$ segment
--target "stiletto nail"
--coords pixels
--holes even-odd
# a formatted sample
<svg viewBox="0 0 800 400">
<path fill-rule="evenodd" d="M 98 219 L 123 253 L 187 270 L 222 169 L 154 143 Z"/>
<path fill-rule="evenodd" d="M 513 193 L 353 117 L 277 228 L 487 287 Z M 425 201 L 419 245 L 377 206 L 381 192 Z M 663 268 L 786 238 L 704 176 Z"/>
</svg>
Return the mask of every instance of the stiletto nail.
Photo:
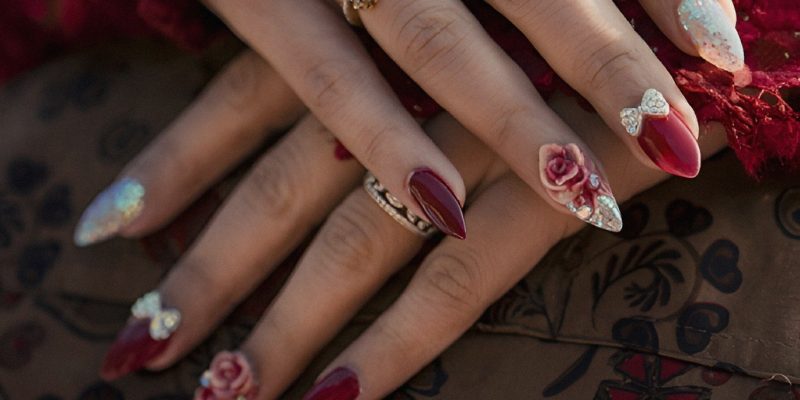
<svg viewBox="0 0 800 400">
<path fill-rule="evenodd" d="M 584 152 L 576 145 L 572 143 L 566 145 L 552 144 L 543 145 L 539 151 L 540 177 L 548 195 L 556 202 L 563 205 L 578 218 L 597 227 L 614 232 L 619 232 L 622 228 L 622 217 L 617 203 L 614 198 L 607 180 L 601 175 L 593 161 L 585 156 Z"/>
<path fill-rule="evenodd" d="M 258 393 L 258 385 L 251 365 L 244 353 L 223 351 L 215 355 L 208 370 L 203 373 L 200 379 L 200 387 L 195 391 L 194 400 L 252 400 L 256 398 Z"/>
<path fill-rule="evenodd" d="M 678 7 L 678 14 L 681 25 L 688 34 L 701 57 L 715 66 L 730 72 L 740 71 L 744 66 L 744 52 L 741 40 L 733 23 L 717 0 L 683 0 Z"/>
<path fill-rule="evenodd" d="M 163 352 L 168 345 L 173 332 L 177 329 L 180 323 L 181 315 L 176 309 L 162 309 L 160 295 L 156 292 L 150 292 L 138 300 L 131 309 L 132 316 L 128 323 L 119 334 L 106 355 L 100 374 L 103 379 L 112 380 L 123 376 L 140 369 Z"/>
<path fill-rule="evenodd" d="M 671 174 L 687 178 L 693 178 L 699 173 L 701 162 L 701 153 L 696 140 L 690 129 L 677 112 L 671 108 L 661 93 L 654 89 L 648 89 L 645 93 L 641 105 L 635 108 L 626 108 L 620 114 L 623 125 L 631 136 L 637 137 L 638 143 L 647 156 L 661 169 Z"/>
<path fill-rule="evenodd" d="M 430 221 L 446 234 L 462 239 L 466 238 L 466 228 L 462 209 L 456 197 L 447 185 L 430 169 L 425 168 L 415 170 L 410 176 L 408 182 L 409 191 L 416 200 Z"/>
<path fill-rule="evenodd" d="M 353 400 L 357 398 L 361 391 L 357 375 L 351 369 L 340 367 L 331 372 L 315 384 L 313 388 L 303 397 L 303 400 Z"/>
<path fill-rule="evenodd" d="M 81 217 L 74 235 L 74 243 L 79 246 L 86 246 L 106 239 L 115 235 L 139 216 L 144 208 L 143 198 L 146 190 L 136 179 L 124 178 L 113 184 L 97 196 L 87 208 Z"/>
</svg>

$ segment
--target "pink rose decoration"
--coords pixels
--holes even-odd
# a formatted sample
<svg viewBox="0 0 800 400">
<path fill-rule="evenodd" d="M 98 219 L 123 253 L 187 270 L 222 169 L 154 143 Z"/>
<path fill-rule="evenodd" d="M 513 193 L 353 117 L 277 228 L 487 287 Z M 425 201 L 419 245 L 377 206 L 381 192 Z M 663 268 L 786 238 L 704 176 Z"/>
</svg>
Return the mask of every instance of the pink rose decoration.
<svg viewBox="0 0 800 400">
<path fill-rule="evenodd" d="M 583 192 L 585 184 L 590 174 L 587 167 L 585 158 L 579 147 L 574 144 L 563 145 L 551 144 L 540 147 L 540 173 L 542 182 L 552 198 L 561 204 L 565 204 L 579 196 Z"/>
<path fill-rule="evenodd" d="M 195 400 L 238 400 L 241 396 L 249 400 L 254 398 L 257 391 L 257 386 L 253 377 L 253 373 L 249 363 L 243 354 L 239 352 L 232 352 L 222 351 L 215 356 L 210 366 L 201 379 L 202 387 L 195 392 Z"/>
</svg>

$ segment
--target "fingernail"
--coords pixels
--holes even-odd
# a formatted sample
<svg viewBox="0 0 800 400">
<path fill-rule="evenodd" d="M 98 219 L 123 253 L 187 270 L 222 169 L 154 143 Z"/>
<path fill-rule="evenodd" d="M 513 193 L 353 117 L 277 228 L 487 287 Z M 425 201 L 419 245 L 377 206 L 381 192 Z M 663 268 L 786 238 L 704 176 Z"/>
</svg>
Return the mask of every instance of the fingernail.
<svg viewBox="0 0 800 400">
<path fill-rule="evenodd" d="M 139 181 L 129 178 L 123 178 L 113 184 L 97 196 L 87 208 L 81 217 L 74 235 L 74 243 L 79 246 L 85 246 L 99 242 L 115 235 L 139 216 L 144 208 L 143 198 L 146 191 Z"/>
<path fill-rule="evenodd" d="M 179 326 L 181 319 L 180 312 L 173 308 L 162 308 L 161 299 L 158 292 L 150 292 L 138 299 L 131 309 L 132 316 L 128 323 L 119 334 L 107 353 L 99 375 L 106 380 L 112 380 L 123 376 L 140 369 L 165 351 L 174 332 Z"/>
<path fill-rule="evenodd" d="M 223 351 L 216 354 L 209 367 L 202 375 L 200 379 L 200 387 L 195 391 L 194 400 L 223 400 L 227 399 L 246 400 L 252 400 L 256 398 L 258 393 L 258 387 L 251 364 L 243 353 Z"/>
<path fill-rule="evenodd" d="M 741 40 L 735 26 L 721 5 L 718 0 L 683 0 L 678 7 L 679 20 L 682 26 L 689 35 L 694 45 L 703 59 L 718 67 L 727 71 L 734 72 L 741 70 L 744 66 L 744 52 Z"/>
<path fill-rule="evenodd" d="M 661 93 L 654 89 L 647 89 L 639 107 L 623 109 L 620 114 L 622 124 L 630 135 L 637 138 L 638 143 L 644 152 L 659 168 L 668 173 L 687 178 L 694 178 L 699 173 L 701 162 L 701 155 L 698 143 L 689 127 L 678 113 L 669 104 Z"/>
<path fill-rule="evenodd" d="M 461 206 L 456 197 L 446 184 L 430 169 L 424 168 L 415 170 L 411 175 L 408 182 L 409 190 L 430 221 L 445 233 L 463 240 L 466 236 L 465 222 Z"/>
<path fill-rule="evenodd" d="M 697 142 L 689 128 L 675 110 L 671 110 L 664 118 L 649 117 L 645 119 L 642 132 L 637 139 L 640 146 L 648 157 L 661 169 L 673 175 L 692 179 L 698 175 L 701 163 L 701 153 Z"/>
<path fill-rule="evenodd" d="M 106 355 L 100 374 L 104 380 L 113 380 L 138 370 L 163 352 L 169 343 L 169 339 L 163 340 L 154 340 L 149 333 L 151 321 L 149 318 L 141 319 L 135 318 L 120 332 Z"/>
<path fill-rule="evenodd" d="M 597 227 L 614 232 L 619 232 L 622 228 L 622 220 L 620 210 L 607 181 L 601 174 L 592 160 L 586 157 L 585 153 L 575 144 L 571 143 L 566 145 L 554 144 L 547 144 L 542 146 L 539 151 L 540 177 L 549 196 L 558 203 L 563 205 L 578 218 Z"/>
<path fill-rule="evenodd" d="M 360 395 L 360 387 L 357 376 L 351 369 L 340 367 L 331 372 L 315 384 L 313 388 L 303 397 L 303 400 L 354 400 Z"/>
</svg>

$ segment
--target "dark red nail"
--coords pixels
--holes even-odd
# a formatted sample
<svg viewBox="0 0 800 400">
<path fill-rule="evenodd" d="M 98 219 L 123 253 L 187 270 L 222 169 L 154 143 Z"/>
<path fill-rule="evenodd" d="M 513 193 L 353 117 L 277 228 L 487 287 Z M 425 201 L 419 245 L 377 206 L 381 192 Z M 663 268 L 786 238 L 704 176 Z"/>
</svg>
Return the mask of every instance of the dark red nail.
<svg viewBox="0 0 800 400">
<path fill-rule="evenodd" d="M 113 380 L 140 369 L 147 363 L 162 353 L 166 348 L 169 342 L 169 338 L 164 340 L 156 340 L 151 337 L 149 330 L 150 318 L 133 319 L 119 334 L 106 355 L 100 374 L 104 380 Z"/>
<path fill-rule="evenodd" d="M 334 370 L 315 384 L 313 388 L 303 397 L 303 400 L 354 400 L 360 395 L 360 388 L 357 375 L 351 370 L 347 368 L 341 367 Z"/>
<path fill-rule="evenodd" d="M 701 161 L 701 153 L 697 142 L 689 128 L 675 111 L 671 110 L 667 116 L 662 118 L 649 116 L 645 118 L 641 133 L 638 138 L 638 143 L 651 160 L 661 169 L 671 174 L 688 178 L 694 178 L 699 173 Z"/>
<path fill-rule="evenodd" d="M 446 184 L 429 168 L 415 170 L 409 180 L 409 191 L 423 210 L 430 221 L 446 234 L 462 239 L 466 238 L 466 228 L 462 209 L 456 197 Z"/>
</svg>

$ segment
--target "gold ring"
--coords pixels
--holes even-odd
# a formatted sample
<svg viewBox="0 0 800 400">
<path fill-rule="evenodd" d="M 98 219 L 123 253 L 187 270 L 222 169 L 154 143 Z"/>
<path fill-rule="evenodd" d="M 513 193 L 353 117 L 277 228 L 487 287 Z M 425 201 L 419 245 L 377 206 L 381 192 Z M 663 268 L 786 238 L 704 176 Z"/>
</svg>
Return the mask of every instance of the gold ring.
<svg viewBox="0 0 800 400">
<path fill-rule="evenodd" d="M 378 2 L 378 0 L 340 0 L 343 10 L 345 17 L 350 24 L 354 26 L 363 26 L 360 19 L 359 10 L 364 10 L 369 9 L 375 6 Z"/>
</svg>

